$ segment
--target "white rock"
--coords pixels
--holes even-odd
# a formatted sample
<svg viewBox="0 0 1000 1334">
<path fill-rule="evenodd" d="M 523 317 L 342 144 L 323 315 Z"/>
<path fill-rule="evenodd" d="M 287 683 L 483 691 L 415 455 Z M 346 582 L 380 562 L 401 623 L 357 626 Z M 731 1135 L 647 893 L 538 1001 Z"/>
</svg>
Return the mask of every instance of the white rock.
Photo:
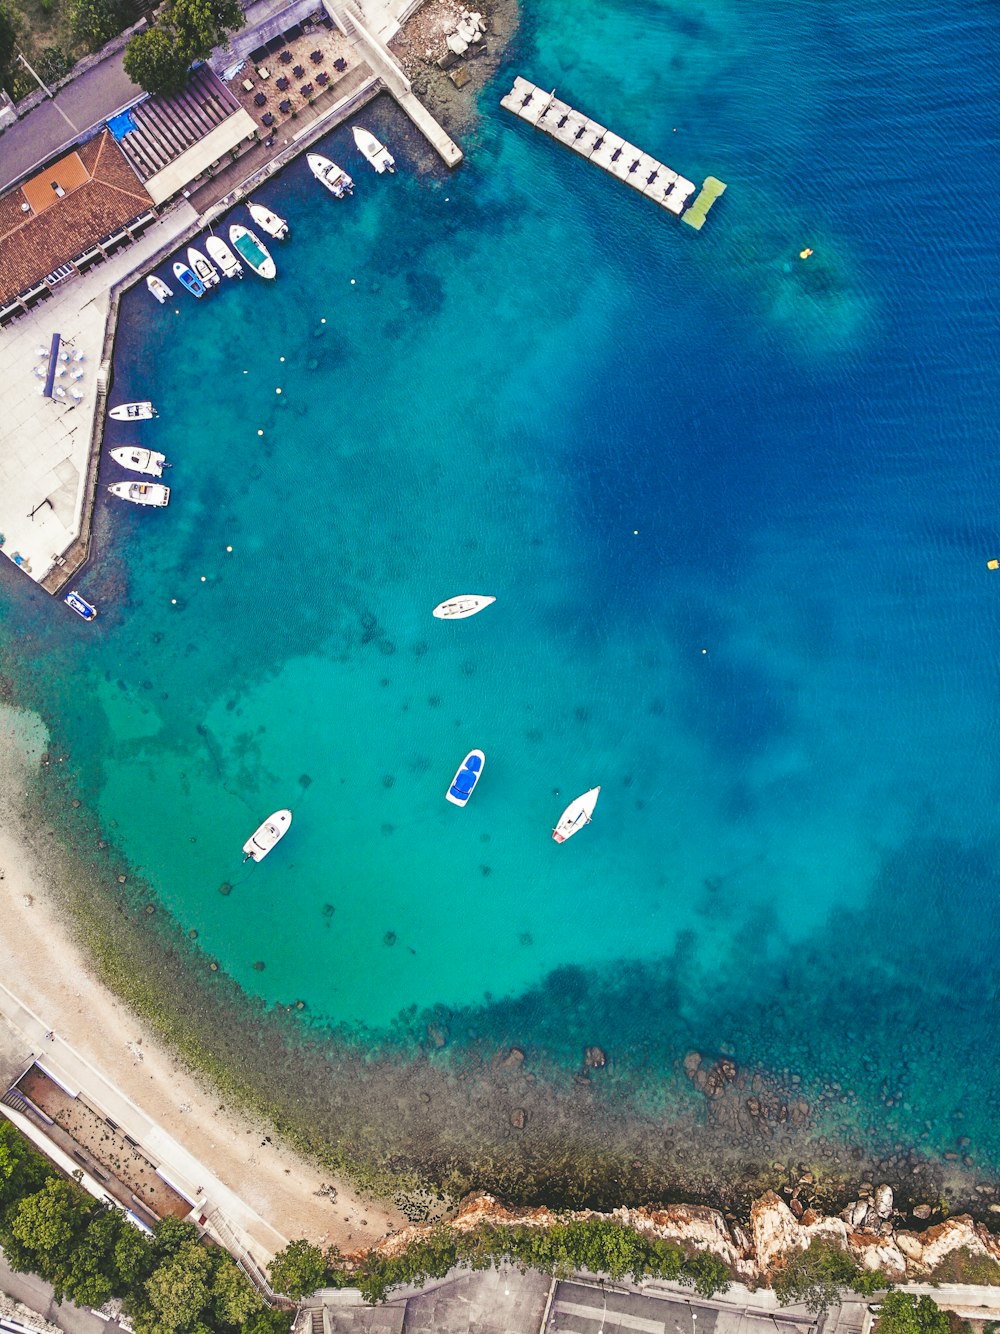
<svg viewBox="0 0 1000 1334">
<path fill-rule="evenodd" d="M 923 1245 L 919 1238 L 909 1233 L 898 1233 L 895 1237 L 895 1242 L 898 1248 L 907 1259 L 918 1262 L 922 1261 Z"/>
<path fill-rule="evenodd" d="M 460 38 L 457 34 L 451 34 L 446 39 L 448 48 L 455 54 L 460 56 L 464 54 L 468 48 L 468 43 Z"/>
<path fill-rule="evenodd" d="M 876 1187 L 874 1194 L 874 1205 L 877 1213 L 882 1219 L 891 1217 L 893 1210 L 893 1190 L 886 1184 L 881 1184 Z"/>
<path fill-rule="evenodd" d="M 475 28 L 468 23 L 463 21 L 458 27 L 455 34 L 467 45 L 473 41 L 475 36 Z"/>
<path fill-rule="evenodd" d="M 866 1201 L 857 1201 L 850 1204 L 842 1211 L 841 1216 L 851 1229 L 856 1230 L 863 1226 L 869 1207 Z"/>
</svg>

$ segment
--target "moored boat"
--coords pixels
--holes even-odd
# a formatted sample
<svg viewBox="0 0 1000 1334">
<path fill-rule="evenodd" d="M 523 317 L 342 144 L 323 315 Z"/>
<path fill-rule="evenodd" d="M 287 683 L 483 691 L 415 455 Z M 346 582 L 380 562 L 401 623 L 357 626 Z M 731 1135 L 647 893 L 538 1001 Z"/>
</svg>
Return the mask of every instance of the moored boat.
<svg viewBox="0 0 1000 1334">
<path fill-rule="evenodd" d="M 117 497 L 138 505 L 164 507 L 169 503 L 170 488 L 164 485 L 155 483 L 141 483 L 133 481 L 124 481 L 111 484 L 107 488 L 109 493 Z"/>
<path fill-rule="evenodd" d="M 284 240 L 289 234 L 288 222 L 262 204 L 254 203 L 248 203 L 248 209 L 253 220 L 266 233 L 275 239 Z"/>
<path fill-rule="evenodd" d="M 124 446 L 110 450 L 110 457 L 120 466 L 128 470 L 155 477 L 162 477 L 164 467 L 168 467 L 164 454 L 134 446 Z"/>
<path fill-rule="evenodd" d="M 292 821 L 292 810 L 284 809 L 274 813 L 263 822 L 243 845 L 244 861 L 251 859 L 258 863 L 267 855 L 286 833 Z"/>
<path fill-rule="evenodd" d="M 315 178 L 329 190 L 336 198 L 342 198 L 353 193 L 353 179 L 341 168 L 330 159 L 319 154 L 311 153 L 307 155 L 307 162 Z"/>
<path fill-rule="evenodd" d="M 446 793 L 446 800 L 461 807 L 466 805 L 482 774 L 486 756 L 481 750 L 475 749 L 466 756 L 456 773 Z"/>
<path fill-rule="evenodd" d="M 167 299 L 173 295 L 172 290 L 161 278 L 154 274 L 149 274 L 146 279 L 146 283 L 147 287 L 150 292 L 160 304 L 164 304 Z"/>
<path fill-rule="evenodd" d="M 201 298 L 205 293 L 205 288 L 202 282 L 191 270 L 188 266 L 181 261 L 176 261 L 173 266 L 173 272 L 176 279 L 196 298 Z"/>
<path fill-rule="evenodd" d="M 220 276 L 218 271 L 208 258 L 194 247 L 189 247 L 187 253 L 189 266 L 203 285 L 206 291 L 220 283 Z"/>
<path fill-rule="evenodd" d="M 139 401 L 120 404 L 110 409 L 108 414 L 111 419 L 119 421 L 132 421 L 153 419 L 158 416 L 151 401 Z"/>
<path fill-rule="evenodd" d="M 433 609 L 432 615 L 438 619 L 463 619 L 476 614 L 496 601 L 495 596 L 469 595 L 458 595 L 441 603 Z"/>
<path fill-rule="evenodd" d="M 64 602 L 86 621 L 94 620 L 98 614 L 96 608 L 75 591 L 70 591 L 64 597 Z"/>
<path fill-rule="evenodd" d="M 381 174 L 387 171 L 391 173 L 395 171 L 395 160 L 386 147 L 380 143 L 372 133 L 361 127 L 355 126 L 353 130 L 353 136 L 357 147 L 377 173 Z"/>
<path fill-rule="evenodd" d="M 553 839 L 558 843 L 564 842 L 590 822 L 600 791 L 600 786 L 589 790 L 569 804 L 562 814 L 552 834 Z"/>
<path fill-rule="evenodd" d="M 205 247 L 210 257 L 221 269 L 224 275 L 229 278 L 243 278 L 243 266 L 225 241 L 218 237 L 211 235 L 205 239 Z"/>
<path fill-rule="evenodd" d="M 265 279 L 274 279 L 276 275 L 276 267 L 268 250 L 251 230 L 240 224 L 233 224 L 230 229 L 230 237 L 234 250 L 257 275 Z"/>
</svg>

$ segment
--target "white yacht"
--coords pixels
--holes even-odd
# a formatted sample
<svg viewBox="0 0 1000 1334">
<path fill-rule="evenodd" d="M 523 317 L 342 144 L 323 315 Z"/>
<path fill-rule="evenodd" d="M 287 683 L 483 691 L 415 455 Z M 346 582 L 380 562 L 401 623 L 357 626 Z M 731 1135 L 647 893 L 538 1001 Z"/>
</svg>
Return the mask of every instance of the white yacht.
<svg viewBox="0 0 1000 1334">
<path fill-rule="evenodd" d="M 600 793 L 600 786 L 589 790 L 569 804 L 562 814 L 552 834 L 553 839 L 558 843 L 564 842 L 591 821 L 592 814 Z"/>
<path fill-rule="evenodd" d="M 110 409 L 108 414 L 109 418 L 118 421 L 126 421 L 147 420 L 157 417 L 158 414 L 150 401 L 144 401 L 120 404 Z"/>
<path fill-rule="evenodd" d="M 286 833 L 292 821 L 292 810 L 284 809 L 271 814 L 253 833 L 243 846 L 244 861 L 251 859 L 259 863 L 267 855 Z"/>
<path fill-rule="evenodd" d="M 220 281 L 219 272 L 207 257 L 193 247 L 189 247 L 187 253 L 189 266 L 196 276 L 207 290 L 218 285 Z"/>
<path fill-rule="evenodd" d="M 233 224 L 230 228 L 230 240 L 236 252 L 259 277 L 273 280 L 276 276 L 276 266 L 267 248 L 252 231 L 241 224 Z"/>
<path fill-rule="evenodd" d="M 170 488 L 162 484 L 124 481 L 111 484 L 107 487 L 109 494 L 138 505 L 164 507 L 169 504 Z"/>
<path fill-rule="evenodd" d="M 169 467 L 162 453 L 133 446 L 124 446 L 110 450 L 110 457 L 120 466 L 130 471 L 150 476 L 162 477 L 164 467 Z"/>
<path fill-rule="evenodd" d="M 243 267 L 239 260 L 223 239 L 210 234 L 205 240 L 205 247 L 210 257 L 227 278 L 243 278 Z"/>
<path fill-rule="evenodd" d="M 289 234 L 288 222 L 264 206 L 256 203 L 249 203 L 248 208 L 254 222 L 268 235 L 279 240 L 285 239 Z"/>
<path fill-rule="evenodd" d="M 341 168 L 330 159 L 319 154 L 311 153 L 307 155 L 307 162 L 314 177 L 329 190 L 336 198 L 342 198 L 353 193 L 353 179 Z"/>
<path fill-rule="evenodd" d="M 433 609 L 432 615 L 438 619 L 463 619 L 474 615 L 495 602 L 496 598 L 492 596 L 470 595 L 458 595 L 441 603 Z"/>
<path fill-rule="evenodd" d="M 395 160 L 386 147 L 379 142 L 375 136 L 363 128 L 355 126 L 353 130 L 354 139 L 357 147 L 377 173 L 381 174 L 387 171 L 391 173 L 395 171 Z"/>
</svg>

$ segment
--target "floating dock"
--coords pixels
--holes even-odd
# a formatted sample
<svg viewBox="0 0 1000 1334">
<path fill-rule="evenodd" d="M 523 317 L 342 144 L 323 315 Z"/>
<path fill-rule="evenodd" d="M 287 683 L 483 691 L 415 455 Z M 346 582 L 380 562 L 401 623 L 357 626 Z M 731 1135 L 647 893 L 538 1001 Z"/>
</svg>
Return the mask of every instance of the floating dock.
<svg viewBox="0 0 1000 1334">
<path fill-rule="evenodd" d="M 557 98 L 554 91 L 546 91 L 518 75 L 511 91 L 501 99 L 501 106 L 536 128 L 544 131 L 566 146 L 649 198 L 699 231 L 713 203 L 726 190 L 726 184 L 713 177 L 707 177 L 693 205 L 687 206 L 697 187 L 693 183 L 630 143 Z"/>
</svg>

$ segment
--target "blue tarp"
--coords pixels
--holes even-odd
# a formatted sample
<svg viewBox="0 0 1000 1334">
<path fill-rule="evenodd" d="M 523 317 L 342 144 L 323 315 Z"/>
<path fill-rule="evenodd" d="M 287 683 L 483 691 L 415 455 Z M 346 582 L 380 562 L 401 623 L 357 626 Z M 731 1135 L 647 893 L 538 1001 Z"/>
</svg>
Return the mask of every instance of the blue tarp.
<svg viewBox="0 0 1000 1334">
<path fill-rule="evenodd" d="M 130 111 L 126 110 L 107 122 L 107 127 L 116 141 L 120 141 L 130 132 L 137 128 Z"/>
</svg>

